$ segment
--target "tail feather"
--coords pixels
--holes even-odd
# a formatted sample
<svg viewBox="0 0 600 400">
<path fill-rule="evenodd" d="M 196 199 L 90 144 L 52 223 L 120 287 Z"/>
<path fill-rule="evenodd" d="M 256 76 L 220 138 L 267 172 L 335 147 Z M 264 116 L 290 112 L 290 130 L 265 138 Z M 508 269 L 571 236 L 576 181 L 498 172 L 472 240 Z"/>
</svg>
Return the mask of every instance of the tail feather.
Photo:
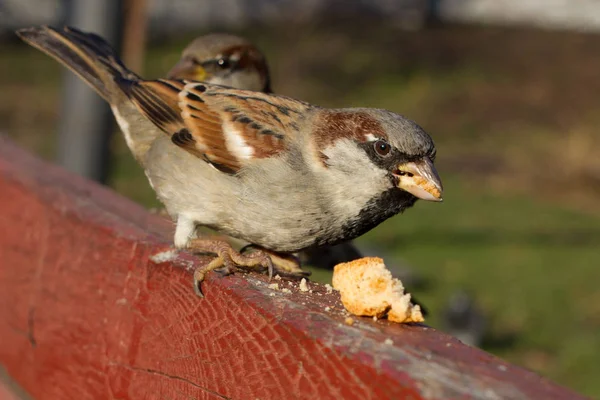
<svg viewBox="0 0 600 400">
<path fill-rule="evenodd" d="M 105 100 L 109 101 L 123 81 L 140 79 L 137 75 L 129 70 L 123 65 L 115 51 L 104 39 L 97 35 L 83 32 L 71 27 L 66 27 L 59 29 L 47 26 L 18 29 L 17 34 L 21 39 L 56 59 L 78 75 L 94 88 Z"/>
</svg>

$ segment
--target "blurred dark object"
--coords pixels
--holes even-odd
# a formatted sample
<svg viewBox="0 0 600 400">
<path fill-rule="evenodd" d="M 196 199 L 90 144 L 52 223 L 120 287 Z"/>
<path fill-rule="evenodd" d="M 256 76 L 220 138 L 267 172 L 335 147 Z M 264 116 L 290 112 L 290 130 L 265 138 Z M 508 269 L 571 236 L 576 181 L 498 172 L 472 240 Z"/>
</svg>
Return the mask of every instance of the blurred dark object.
<svg viewBox="0 0 600 400">
<path fill-rule="evenodd" d="M 451 297 L 441 315 L 442 322 L 441 329 L 460 340 L 464 343 L 476 347 L 480 347 L 487 327 L 487 319 L 480 308 L 476 304 L 474 297 L 465 291 L 461 290 L 454 293 Z"/>
<path fill-rule="evenodd" d="M 109 106 L 80 79 L 72 73 L 67 71 L 64 76 L 64 84 L 58 142 L 58 150 L 57 161 L 65 168 L 82 176 L 104 183 L 108 176 L 109 144 L 114 124 Z M 83 30 L 93 32 L 105 38 L 113 46 L 119 47 L 121 42 L 122 24 L 122 2 L 118 0 L 70 0 L 65 2 L 67 6 L 67 23 Z"/>
<path fill-rule="evenodd" d="M 350 243 L 343 243 L 338 245 L 329 247 L 314 248 L 304 251 L 301 255 L 301 262 L 311 265 L 317 265 L 322 268 L 332 270 L 334 266 L 342 262 L 348 262 L 362 257 L 362 256 L 358 249 Z"/>
<path fill-rule="evenodd" d="M 400 262 L 395 259 L 391 261 L 391 257 L 386 256 L 385 253 L 380 250 L 367 247 L 363 244 L 360 245 L 360 252 L 353 242 L 351 243 L 343 243 L 332 247 L 314 248 L 306 251 L 302 253 L 302 262 L 306 264 L 332 270 L 337 264 L 354 260 L 363 257 L 379 257 L 386 261 L 386 266 L 391 272 L 393 276 L 399 279 L 406 285 L 412 287 L 421 287 L 424 283 L 423 277 L 417 273 L 409 266 L 404 262 Z"/>
</svg>

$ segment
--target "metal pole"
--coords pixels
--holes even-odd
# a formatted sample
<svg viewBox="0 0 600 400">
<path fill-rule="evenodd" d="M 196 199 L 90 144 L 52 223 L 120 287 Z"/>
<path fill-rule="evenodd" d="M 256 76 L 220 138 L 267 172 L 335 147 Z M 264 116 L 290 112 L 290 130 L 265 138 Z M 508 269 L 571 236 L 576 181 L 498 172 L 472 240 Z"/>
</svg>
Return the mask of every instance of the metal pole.
<svg viewBox="0 0 600 400">
<path fill-rule="evenodd" d="M 67 169 L 91 179 L 104 183 L 108 175 L 109 148 L 111 135 L 114 125 L 109 106 L 90 88 L 74 74 L 67 72 L 64 78 L 64 88 L 58 140 L 58 162 Z M 68 7 L 67 24 L 83 30 L 97 33 L 118 49 L 120 42 L 122 21 L 120 0 L 72 0 L 67 2 Z"/>
</svg>

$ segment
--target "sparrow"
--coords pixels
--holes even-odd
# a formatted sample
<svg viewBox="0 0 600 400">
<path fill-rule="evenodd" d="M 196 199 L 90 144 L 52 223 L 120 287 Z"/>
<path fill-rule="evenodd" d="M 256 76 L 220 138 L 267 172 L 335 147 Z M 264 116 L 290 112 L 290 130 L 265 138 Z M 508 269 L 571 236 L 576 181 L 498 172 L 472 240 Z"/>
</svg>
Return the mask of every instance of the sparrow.
<svg viewBox="0 0 600 400">
<path fill-rule="evenodd" d="M 200 285 L 206 273 L 221 267 L 231 271 L 238 268 L 274 271 L 274 260 L 309 248 L 334 245 L 360 236 L 389 218 L 413 206 L 417 200 L 441 201 L 443 187 L 434 165 L 436 149 L 432 138 L 415 122 L 387 110 L 364 108 L 327 109 L 279 95 L 230 88 L 197 81 L 167 79 L 145 80 L 126 68 L 111 47 L 99 36 L 68 27 L 60 29 L 43 26 L 19 30 L 17 34 L 26 42 L 53 57 L 80 76 L 109 103 L 117 121 L 157 196 L 176 223 L 174 243 L 177 248 L 216 254 L 216 258 L 207 265 L 194 270 L 194 287 L 198 295 L 202 295 Z M 256 250 L 248 254 L 240 254 L 224 241 L 195 237 L 197 226 L 206 226 L 220 233 L 250 242 Z M 287 265 L 276 265 L 285 272 Z"/>
<path fill-rule="evenodd" d="M 235 35 L 222 33 L 214 33 L 199 37 L 190 43 L 184 50 L 180 60 L 167 74 L 167 79 L 182 79 L 203 82 L 247 90 L 260 91 L 267 93 L 271 93 L 269 71 L 265 56 L 254 44 L 244 38 Z"/>
<path fill-rule="evenodd" d="M 265 55 L 253 43 L 242 37 L 230 34 L 220 33 L 212 33 L 195 39 L 183 50 L 180 61 L 167 73 L 167 79 L 186 79 L 199 81 L 242 89 L 271 93 L 269 69 Z M 323 247 L 303 252 L 299 255 L 301 259 L 312 265 L 326 269 L 332 269 L 337 264 L 354 260 L 361 257 L 362 252 L 351 242 L 345 242 L 333 247 Z"/>
</svg>

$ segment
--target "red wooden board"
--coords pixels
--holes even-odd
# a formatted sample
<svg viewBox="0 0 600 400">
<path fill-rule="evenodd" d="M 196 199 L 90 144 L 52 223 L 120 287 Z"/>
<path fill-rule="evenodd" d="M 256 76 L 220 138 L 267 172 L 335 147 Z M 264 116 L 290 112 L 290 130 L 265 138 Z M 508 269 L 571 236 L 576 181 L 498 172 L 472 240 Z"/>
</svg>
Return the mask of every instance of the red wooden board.
<svg viewBox="0 0 600 400">
<path fill-rule="evenodd" d="M 22 397 L 19 397 L 9 385 L 4 382 L 0 381 L 0 400 L 22 400 Z"/>
<path fill-rule="evenodd" d="M 170 262 L 156 264 L 150 256 L 169 249 L 173 227 L 171 222 L 151 215 L 137 205 L 104 188 L 38 160 L 15 147 L 5 139 L 0 139 L 0 361 L 11 377 L 36 399 L 286 399 L 445 399 L 574 399 L 583 398 L 534 374 L 460 342 L 425 326 L 402 326 L 355 316 L 355 325 L 348 326 L 337 294 L 311 282 L 313 293 L 299 292 L 296 283 L 277 282 L 292 293 L 270 290 L 265 276 L 240 274 L 227 277 L 210 274 L 203 288 L 207 298 L 199 300 L 192 291 L 191 268 L 206 259 L 180 253 Z"/>
</svg>

